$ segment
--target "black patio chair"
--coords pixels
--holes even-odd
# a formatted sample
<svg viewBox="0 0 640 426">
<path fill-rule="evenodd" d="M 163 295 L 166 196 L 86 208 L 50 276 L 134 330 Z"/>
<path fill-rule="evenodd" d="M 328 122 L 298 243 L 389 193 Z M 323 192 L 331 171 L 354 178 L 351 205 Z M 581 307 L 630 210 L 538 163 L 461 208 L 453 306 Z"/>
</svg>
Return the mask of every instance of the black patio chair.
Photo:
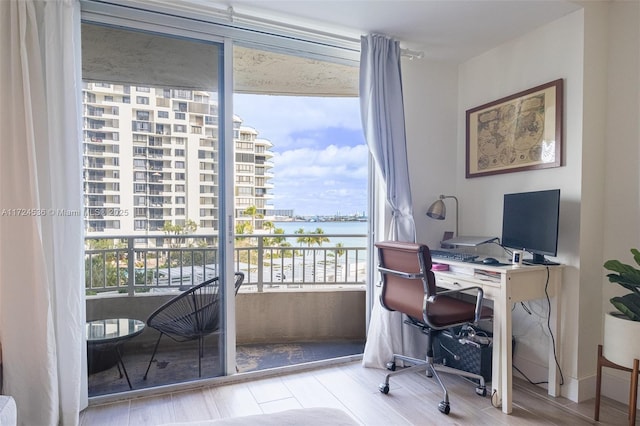
<svg viewBox="0 0 640 426">
<path fill-rule="evenodd" d="M 204 350 L 204 337 L 219 331 L 220 327 L 220 317 L 219 278 L 215 277 L 191 288 L 171 299 L 155 310 L 147 319 L 147 326 L 158 330 L 160 333 L 143 379 L 146 380 L 150 367 L 155 355 L 162 336 L 166 335 L 177 342 L 182 342 L 198 340 L 199 352 L 198 364 L 199 370 L 199 377 L 201 377 L 201 362 Z M 235 272 L 235 295 L 244 281 L 244 274 L 240 272 Z"/>
</svg>

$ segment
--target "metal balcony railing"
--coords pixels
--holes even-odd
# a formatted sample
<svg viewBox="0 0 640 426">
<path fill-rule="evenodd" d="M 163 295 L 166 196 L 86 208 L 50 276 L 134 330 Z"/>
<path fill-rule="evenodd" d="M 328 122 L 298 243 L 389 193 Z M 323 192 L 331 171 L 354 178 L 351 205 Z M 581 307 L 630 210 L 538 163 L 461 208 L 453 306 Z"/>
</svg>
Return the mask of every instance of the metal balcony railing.
<svg viewBox="0 0 640 426">
<path fill-rule="evenodd" d="M 166 291 L 186 288 L 218 275 L 219 253 L 216 236 L 159 234 L 146 236 L 128 236 L 86 237 L 85 242 L 85 288 L 88 296 L 107 292 L 126 293 L 132 296 L 138 293 Z M 234 269 L 246 273 L 242 290 L 262 292 L 273 288 L 289 289 L 330 288 L 361 285 L 365 282 L 367 266 L 366 244 L 361 243 L 367 236 L 363 234 L 261 234 L 259 235 L 235 235 Z M 339 239 L 342 243 L 332 244 L 331 239 Z M 302 237 L 305 242 L 303 246 L 296 242 Z M 326 241 L 319 245 L 312 245 L 317 241 Z"/>
</svg>

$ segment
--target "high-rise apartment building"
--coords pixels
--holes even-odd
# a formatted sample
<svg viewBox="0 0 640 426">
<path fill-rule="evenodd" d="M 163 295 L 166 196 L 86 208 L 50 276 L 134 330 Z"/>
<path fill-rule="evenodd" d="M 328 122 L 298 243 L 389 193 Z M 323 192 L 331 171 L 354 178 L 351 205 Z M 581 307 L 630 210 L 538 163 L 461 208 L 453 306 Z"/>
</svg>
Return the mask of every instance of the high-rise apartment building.
<svg viewBox="0 0 640 426">
<path fill-rule="evenodd" d="M 86 232 L 90 236 L 159 234 L 167 223 L 184 226 L 193 221 L 198 227 L 198 234 L 217 234 L 219 211 L 219 120 L 217 98 L 210 92 L 121 85 L 92 82 L 83 84 L 83 161 Z M 272 221 L 273 205 L 268 202 L 271 197 L 271 142 L 259 138 L 256 130 L 243 126 L 240 117 L 234 117 L 235 178 L 234 193 L 236 222 L 251 221 L 255 229 L 261 229 L 264 221 Z"/>
<path fill-rule="evenodd" d="M 273 176 L 271 171 L 273 164 L 270 160 L 273 154 L 270 150 L 272 146 L 271 142 L 265 139 L 257 138 L 258 133 L 255 129 L 240 126 L 241 122 L 238 117 L 234 117 L 235 161 L 235 213 L 236 223 L 245 222 L 249 223 L 254 230 L 262 230 L 266 221 L 274 221 L 273 206 L 267 202 L 274 197 L 268 192 L 273 186 L 269 181 Z"/>
</svg>

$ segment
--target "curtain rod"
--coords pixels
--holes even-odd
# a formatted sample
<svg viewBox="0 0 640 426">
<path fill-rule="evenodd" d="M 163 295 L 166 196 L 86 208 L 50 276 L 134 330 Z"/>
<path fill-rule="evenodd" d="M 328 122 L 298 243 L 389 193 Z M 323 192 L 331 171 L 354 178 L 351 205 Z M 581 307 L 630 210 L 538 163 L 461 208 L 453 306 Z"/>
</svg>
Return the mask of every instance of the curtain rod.
<svg viewBox="0 0 640 426">
<path fill-rule="evenodd" d="M 304 34 L 313 34 L 325 38 L 335 40 L 340 40 L 350 44 L 356 45 L 359 51 L 360 39 L 309 28 L 285 23 L 278 21 L 267 19 L 236 12 L 232 6 L 229 6 L 226 11 L 227 18 L 231 23 L 236 22 L 239 18 L 240 22 L 265 24 L 277 28 L 291 30 Z M 418 59 L 422 59 L 424 56 L 424 52 L 404 48 L 400 48 L 401 55 L 409 58 L 409 60 Z"/>
</svg>

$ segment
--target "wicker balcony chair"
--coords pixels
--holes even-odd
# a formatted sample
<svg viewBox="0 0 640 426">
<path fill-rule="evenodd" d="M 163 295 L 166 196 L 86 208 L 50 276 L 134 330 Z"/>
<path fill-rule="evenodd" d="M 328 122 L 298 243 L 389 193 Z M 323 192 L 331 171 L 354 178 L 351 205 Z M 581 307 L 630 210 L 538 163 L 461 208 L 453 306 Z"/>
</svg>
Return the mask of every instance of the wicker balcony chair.
<svg viewBox="0 0 640 426">
<path fill-rule="evenodd" d="M 219 294 L 219 278 L 215 277 L 191 288 L 166 302 L 154 311 L 147 319 L 147 326 L 158 330 L 160 333 L 143 379 L 146 379 L 163 334 L 178 342 L 198 340 L 199 352 L 198 362 L 199 376 L 201 378 L 201 362 L 204 351 L 204 337 L 219 331 L 220 327 L 220 320 L 221 306 Z M 244 281 L 244 274 L 240 272 L 235 272 L 235 295 Z"/>
</svg>

